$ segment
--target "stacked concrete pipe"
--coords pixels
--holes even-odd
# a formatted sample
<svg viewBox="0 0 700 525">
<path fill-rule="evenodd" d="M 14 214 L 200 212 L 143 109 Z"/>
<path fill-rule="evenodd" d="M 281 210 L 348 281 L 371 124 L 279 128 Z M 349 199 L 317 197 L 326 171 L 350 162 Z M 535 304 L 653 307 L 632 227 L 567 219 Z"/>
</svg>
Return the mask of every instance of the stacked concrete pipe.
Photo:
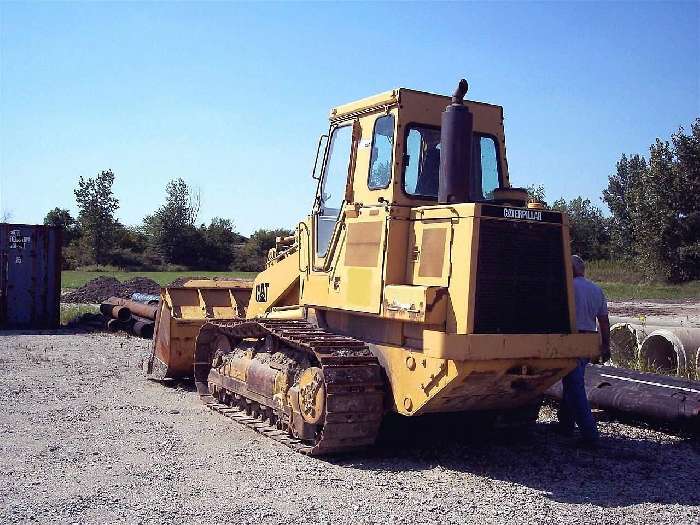
<svg viewBox="0 0 700 525">
<path fill-rule="evenodd" d="M 639 350 L 644 339 L 652 332 L 660 327 L 650 327 L 643 325 L 626 322 L 613 324 L 610 329 L 611 357 L 612 364 L 623 367 L 628 367 L 638 360 L 639 356 Z"/>
<path fill-rule="evenodd" d="M 639 358 L 651 367 L 663 371 L 672 371 L 680 375 L 688 374 L 700 377 L 700 358 L 698 357 L 700 344 L 700 328 L 663 327 L 654 330 L 647 335 L 639 350 Z"/>
</svg>

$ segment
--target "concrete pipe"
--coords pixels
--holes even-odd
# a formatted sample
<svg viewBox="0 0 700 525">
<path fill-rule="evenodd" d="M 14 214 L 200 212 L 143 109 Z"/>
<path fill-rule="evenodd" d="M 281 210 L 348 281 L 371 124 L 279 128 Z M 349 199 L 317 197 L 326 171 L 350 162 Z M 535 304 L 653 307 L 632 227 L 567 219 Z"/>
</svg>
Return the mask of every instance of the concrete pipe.
<svg viewBox="0 0 700 525">
<path fill-rule="evenodd" d="M 700 329 L 694 328 L 674 328 L 670 327 L 653 331 L 644 341 L 640 349 L 640 358 L 653 367 L 666 371 L 674 371 L 679 374 L 684 374 L 695 365 L 697 366 L 697 354 L 700 343 Z"/>
<path fill-rule="evenodd" d="M 666 327 L 657 325 L 653 326 L 625 322 L 612 325 L 610 331 L 611 353 L 611 362 L 616 366 L 629 367 L 636 362 L 639 356 L 639 351 L 642 343 L 646 337 L 656 330 L 664 329 Z"/>
</svg>

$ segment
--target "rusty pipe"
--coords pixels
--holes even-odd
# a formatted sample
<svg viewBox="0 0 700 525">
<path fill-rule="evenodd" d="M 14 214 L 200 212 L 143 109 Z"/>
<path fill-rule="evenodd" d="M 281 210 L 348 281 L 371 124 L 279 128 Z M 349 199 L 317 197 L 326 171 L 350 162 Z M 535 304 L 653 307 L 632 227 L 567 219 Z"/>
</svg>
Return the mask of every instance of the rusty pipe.
<svg viewBox="0 0 700 525">
<path fill-rule="evenodd" d="M 157 309 L 157 305 L 149 305 L 126 299 L 115 297 L 110 297 L 107 301 L 107 303 L 123 306 L 127 308 L 134 315 L 148 319 L 155 320 Z"/>
<path fill-rule="evenodd" d="M 131 317 L 131 311 L 124 306 L 113 303 L 108 301 L 100 305 L 100 312 L 106 317 L 118 320 L 123 323 L 128 321 Z"/>
</svg>

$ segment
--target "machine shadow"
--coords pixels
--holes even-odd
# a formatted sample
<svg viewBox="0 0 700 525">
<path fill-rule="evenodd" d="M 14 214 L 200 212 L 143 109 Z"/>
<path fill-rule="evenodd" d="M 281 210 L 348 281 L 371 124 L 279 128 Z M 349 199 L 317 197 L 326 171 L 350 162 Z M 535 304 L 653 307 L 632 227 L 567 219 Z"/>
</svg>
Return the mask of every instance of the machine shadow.
<svg viewBox="0 0 700 525">
<path fill-rule="evenodd" d="M 592 451 L 577 448 L 575 438 L 559 436 L 551 423 L 537 423 L 525 429 L 478 430 L 477 426 L 457 428 L 454 424 L 439 424 L 437 418 L 417 422 L 411 430 L 401 423 L 391 422 L 383 428 L 379 444 L 365 453 L 336 458 L 333 463 L 349 468 L 384 471 L 430 470 L 436 467 L 491 479 L 512 482 L 546 493 L 546 498 L 563 503 L 588 503 L 606 507 L 620 507 L 642 503 L 700 505 L 700 493 L 697 486 L 697 473 L 700 466 L 700 439 L 696 436 L 689 436 L 666 443 L 632 439 L 602 434 L 600 448 Z"/>
<path fill-rule="evenodd" d="M 156 379 L 149 377 L 147 379 L 151 382 L 173 390 L 179 390 L 196 393 L 197 389 L 193 378 L 187 377 L 180 378 L 176 379 Z"/>
</svg>

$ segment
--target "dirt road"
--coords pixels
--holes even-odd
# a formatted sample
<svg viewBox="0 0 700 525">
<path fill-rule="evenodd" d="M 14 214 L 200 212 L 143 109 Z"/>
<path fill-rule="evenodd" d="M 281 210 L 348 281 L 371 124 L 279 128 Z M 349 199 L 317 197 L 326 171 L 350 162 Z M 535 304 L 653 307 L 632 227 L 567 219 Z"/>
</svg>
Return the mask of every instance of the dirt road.
<svg viewBox="0 0 700 525">
<path fill-rule="evenodd" d="M 316 523 L 700 523 L 699 444 L 685 438 L 602 420 L 603 448 L 596 452 L 579 451 L 550 430 L 551 410 L 544 409 L 535 428 L 527 435 L 481 433 L 457 442 L 444 434 L 328 461 L 301 456 L 280 445 L 203 408 L 189 385 L 166 387 L 142 379 L 137 363 L 150 342 L 112 335 L 20 335 L 0 332 L 0 447 L 3 467 L 0 473 L 0 523 Z"/>
</svg>

